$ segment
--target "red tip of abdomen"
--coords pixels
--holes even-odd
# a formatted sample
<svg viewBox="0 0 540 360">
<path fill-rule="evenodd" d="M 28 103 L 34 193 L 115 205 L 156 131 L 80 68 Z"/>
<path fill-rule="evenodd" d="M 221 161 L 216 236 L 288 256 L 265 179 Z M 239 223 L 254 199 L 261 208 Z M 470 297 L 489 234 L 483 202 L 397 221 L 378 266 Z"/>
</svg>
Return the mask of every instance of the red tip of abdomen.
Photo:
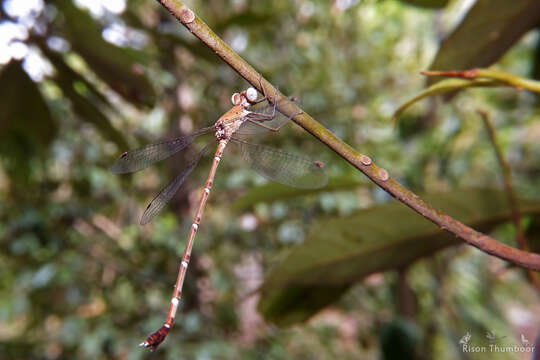
<svg viewBox="0 0 540 360">
<path fill-rule="evenodd" d="M 139 345 L 145 347 L 146 347 L 153 351 L 161 344 L 167 335 L 170 329 L 164 325 L 148 337 L 144 342 Z"/>
</svg>

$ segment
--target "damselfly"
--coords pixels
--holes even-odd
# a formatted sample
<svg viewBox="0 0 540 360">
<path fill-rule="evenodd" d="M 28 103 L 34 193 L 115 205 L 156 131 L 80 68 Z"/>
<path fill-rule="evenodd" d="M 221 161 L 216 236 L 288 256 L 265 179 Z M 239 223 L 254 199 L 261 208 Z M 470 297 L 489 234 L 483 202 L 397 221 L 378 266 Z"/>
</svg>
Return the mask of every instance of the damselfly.
<svg viewBox="0 0 540 360">
<path fill-rule="evenodd" d="M 134 172 L 143 169 L 180 151 L 189 147 L 198 136 L 213 132 L 218 143 L 213 160 L 193 221 L 180 266 L 166 320 L 162 327 L 148 337 L 141 345 L 155 350 L 167 335 L 173 325 L 181 295 L 183 283 L 190 259 L 195 235 L 199 227 L 204 209 L 211 190 L 218 165 L 229 142 L 239 145 L 245 161 L 258 172 L 269 179 L 287 185 L 300 188 L 318 188 L 327 184 L 327 176 L 322 162 L 312 160 L 306 157 L 288 153 L 271 147 L 250 143 L 233 135 L 255 133 L 261 130 L 277 131 L 290 119 L 276 112 L 276 103 L 265 95 L 259 101 L 257 92 L 253 87 L 231 96 L 233 107 L 218 119 L 213 126 L 201 129 L 189 135 L 166 141 L 149 145 L 123 153 L 110 169 L 117 174 Z M 146 208 L 140 221 L 143 225 L 149 222 L 171 199 L 209 148 L 209 143 L 190 160 L 180 173 L 164 188 L 159 192 Z M 265 106 L 255 110 L 261 103 Z"/>
</svg>

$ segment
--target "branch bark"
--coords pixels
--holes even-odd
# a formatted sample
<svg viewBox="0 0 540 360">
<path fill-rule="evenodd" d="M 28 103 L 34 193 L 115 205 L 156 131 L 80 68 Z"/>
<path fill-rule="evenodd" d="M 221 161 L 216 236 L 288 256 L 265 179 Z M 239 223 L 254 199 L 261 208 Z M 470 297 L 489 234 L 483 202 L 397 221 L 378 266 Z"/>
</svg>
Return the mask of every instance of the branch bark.
<svg viewBox="0 0 540 360">
<path fill-rule="evenodd" d="M 288 99 L 265 79 L 250 65 L 237 54 L 202 21 L 195 13 L 179 0 L 156 0 L 162 5 L 191 32 L 228 64 L 241 76 L 261 92 L 265 93 L 278 104 L 278 110 L 334 151 L 364 174 L 372 181 L 392 196 L 441 228 L 455 235 L 471 245 L 487 253 L 526 268 L 540 271 L 540 255 L 523 251 L 503 244 L 490 237 L 480 233 L 427 204 L 415 194 L 405 188 L 391 178 L 386 170 L 374 164 L 368 156 L 359 153 L 350 146 L 341 140 Z"/>
</svg>

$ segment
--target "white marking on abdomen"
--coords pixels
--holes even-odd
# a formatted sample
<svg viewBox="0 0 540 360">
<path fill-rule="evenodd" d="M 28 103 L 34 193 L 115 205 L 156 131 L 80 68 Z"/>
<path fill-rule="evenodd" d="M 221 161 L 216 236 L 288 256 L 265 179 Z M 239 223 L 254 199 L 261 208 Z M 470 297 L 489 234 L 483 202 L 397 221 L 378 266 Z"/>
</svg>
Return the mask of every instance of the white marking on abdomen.
<svg viewBox="0 0 540 360">
<path fill-rule="evenodd" d="M 198 224 L 194 223 L 193 222 L 192 226 L 196 232 L 198 229 Z"/>
<path fill-rule="evenodd" d="M 188 263 L 186 261 L 182 261 L 181 264 L 184 268 L 187 268 L 188 267 Z"/>
<path fill-rule="evenodd" d="M 174 296 L 171 300 L 171 302 L 173 306 L 172 312 L 173 314 L 176 313 L 179 302 L 179 300 L 175 297 Z"/>
</svg>

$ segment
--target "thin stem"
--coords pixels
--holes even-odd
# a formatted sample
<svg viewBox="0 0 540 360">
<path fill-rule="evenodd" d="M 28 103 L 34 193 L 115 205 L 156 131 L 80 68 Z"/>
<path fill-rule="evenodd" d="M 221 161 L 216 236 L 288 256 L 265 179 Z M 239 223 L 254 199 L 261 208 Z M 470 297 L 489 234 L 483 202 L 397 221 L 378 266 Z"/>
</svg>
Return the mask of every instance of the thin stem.
<svg viewBox="0 0 540 360">
<path fill-rule="evenodd" d="M 526 237 L 523 230 L 521 222 L 521 213 L 513 185 L 511 170 L 509 163 L 505 159 L 500 146 L 497 141 L 495 129 L 486 111 L 481 110 L 477 110 L 484 123 L 486 129 L 491 143 L 492 144 L 503 175 L 504 183 L 505 188 L 511 210 L 511 216 L 516 229 L 516 234 L 515 238 L 519 248 L 526 251 L 529 249 Z M 526 275 L 533 286 L 540 290 L 540 283 L 533 272 L 526 268 Z"/>
<path fill-rule="evenodd" d="M 495 69 L 489 69 L 477 68 L 479 69 L 444 71 L 423 71 L 422 74 L 428 76 L 454 77 L 472 80 L 473 79 L 486 79 L 495 80 L 513 86 L 518 89 L 526 89 L 540 94 L 540 81 L 537 81 L 521 77 Z"/>
<path fill-rule="evenodd" d="M 521 249 L 527 250 L 528 248 L 520 221 L 520 211 L 516 195 L 514 190 L 510 167 L 508 163 L 505 159 L 499 144 L 498 144 L 495 131 L 488 114 L 485 111 L 479 110 L 477 111 L 483 121 L 491 143 L 493 147 L 503 175 L 505 189 L 508 196 L 508 200 L 511 210 L 512 219 L 516 227 L 516 238 L 518 245 Z"/>
<path fill-rule="evenodd" d="M 400 316 L 402 316 L 408 319 L 413 322 L 417 322 L 416 301 L 415 295 L 407 279 L 408 271 L 408 266 L 402 266 L 397 269 L 396 299 L 397 310 Z"/>
<path fill-rule="evenodd" d="M 411 106 L 416 103 L 425 98 L 437 95 L 440 95 L 461 90 L 470 87 L 485 87 L 506 86 L 508 85 L 495 80 L 481 79 L 463 80 L 465 79 L 445 79 L 430 86 L 422 91 L 421 92 L 405 102 L 396 109 L 392 117 L 393 126 L 395 127 L 398 119 L 401 114 Z"/>
<path fill-rule="evenodd" d="M 191 32 L 233 68 L 240 75 L 261 92 L 266 94 L 277 103 L 277 109 L 334 151 L 364 174 L 377 185 L 395 198 L 437 225 L 441 228 L 459 237 L 471 245 L 487 253 L 526 268 L 540 271 L 540 255 L 523 251 L 503 244 L 488 236 L 476 231 L 426 203 L 415 194 L 405 188 L 391 178 L 386 170 L 375 165 L 368 156 L 360 154 L 303 111 L 295 104 L 291 102 L 265 79 L 250 65 L 237 54 L 221 39 L 190 9 L 178 0 L 157 0 L 165 7 Z"/>
</svg>

